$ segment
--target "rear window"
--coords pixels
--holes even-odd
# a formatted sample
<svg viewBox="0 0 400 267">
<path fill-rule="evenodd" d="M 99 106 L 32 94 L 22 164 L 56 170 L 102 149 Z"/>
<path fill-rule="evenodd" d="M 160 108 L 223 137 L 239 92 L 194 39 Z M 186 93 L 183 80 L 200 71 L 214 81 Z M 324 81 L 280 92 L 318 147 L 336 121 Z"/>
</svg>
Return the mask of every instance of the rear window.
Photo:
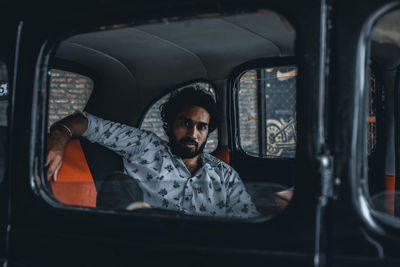
<svg viewBox="0 0 400 267">
<path fill-rule="evenodd" d="M 238 101 L 239 109 L 240 145 L 243 150 L 250 155 L 259 157 L 276 158 L 295 158 L 296 152 L 296 84 L 297 68 L 293 65 L 269 68 L 255 69 L 244 72 L 239 79 Z"/>
</svg>

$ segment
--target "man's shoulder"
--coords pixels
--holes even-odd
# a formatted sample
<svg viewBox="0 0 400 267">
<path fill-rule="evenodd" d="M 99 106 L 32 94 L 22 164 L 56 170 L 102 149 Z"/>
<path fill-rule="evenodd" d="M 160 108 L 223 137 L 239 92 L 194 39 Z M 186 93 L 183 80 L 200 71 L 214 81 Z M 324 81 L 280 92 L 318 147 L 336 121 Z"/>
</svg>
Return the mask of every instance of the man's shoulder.
<svg viewBox="0 0 400 267">
<path fill-rule="evenodd" d="M 229 165 L 216 157 L 208 153 L 203 153 L 203 158 L 205 159 L 206 163 L 209 163 L 211 167 L 224 169 L 225 170 L 233 170 L 233 168 Z"/>
</svg>

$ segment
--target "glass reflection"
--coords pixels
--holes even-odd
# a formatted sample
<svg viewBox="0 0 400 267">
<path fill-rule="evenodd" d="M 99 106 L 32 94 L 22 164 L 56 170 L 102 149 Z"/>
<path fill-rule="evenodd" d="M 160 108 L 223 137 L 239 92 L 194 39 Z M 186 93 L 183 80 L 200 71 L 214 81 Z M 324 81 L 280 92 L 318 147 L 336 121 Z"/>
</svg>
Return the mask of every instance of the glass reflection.
<svg viewBox="0 0 400 267">
<path fill-rule="evenodd" d="M 398 216 L 400 209 L 400 195 L 399 164 L 400 154 L 398 148 L 400 144 L 399 139 L 399 83 L 400 47 L 400 10 L 394 10 L 381 17 L 376 23 L 372 31 L 371 42 L 371 57 L 369 69 L 369 104 L 368 127 L 368 155 L 369 171 L 368 182 L 371 201 L 376 210 L 394 216 Z"/>
</svg>

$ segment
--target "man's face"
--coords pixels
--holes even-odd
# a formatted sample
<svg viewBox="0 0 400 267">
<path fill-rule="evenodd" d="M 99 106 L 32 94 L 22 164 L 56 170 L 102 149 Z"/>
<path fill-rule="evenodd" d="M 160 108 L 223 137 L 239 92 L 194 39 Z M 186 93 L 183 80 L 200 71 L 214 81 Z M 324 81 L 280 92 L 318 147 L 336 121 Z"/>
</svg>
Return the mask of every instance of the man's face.
<svg viewBox="0 0 400 267">
<path fill-rule="evenodd" d="M 205 146 L 208 135 L 208 130 L 210 118 L 210 114 L 203 108 L 198 106 L 188 105 L 184 105 L 181 110 L 181 111 L 177 116 L 173 124 L 172 130 L 169 135 L 171 147 L 174 153 L 179 156 L 183 158 L 193 158 L 198 155 L 201 154 Z"/>
</svg>

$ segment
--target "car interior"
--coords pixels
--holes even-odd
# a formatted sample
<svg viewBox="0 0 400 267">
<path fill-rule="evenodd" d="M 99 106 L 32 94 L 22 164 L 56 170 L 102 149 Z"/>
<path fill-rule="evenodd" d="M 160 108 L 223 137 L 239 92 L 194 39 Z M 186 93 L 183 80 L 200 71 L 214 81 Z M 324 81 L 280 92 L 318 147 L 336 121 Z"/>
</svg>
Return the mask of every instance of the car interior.
<svg viewBox="0 0 400 267">
<path fill-rule="evenodd" d="M 295 30 L 285 18 L 270 10 L 260 10 L 256 12 L 226 15 L 216 14 L 205 14 L 190 18 L 168 18 L 161 21 L 149 21 L 138 24 L 112 25 L 77 34 L 72 34 L 55 45 L 51 56 L 49 69 L 75 73 L 89 77 L 93 82 L 93 89 L 83 110 L 102 118 L 141 128 L 145 128 L 146 114 L 161 99 L 168 97 L 169 93 L 185 86 L 194 84 L 213 89 L 221 119 L 209 152 L 230 165 L 239 173 L 258 210 L 268 217 L 278 212 L 277 203 L 281 203 L 279 211 L 288 204 L 288 198 L 276 193 L 287 190 L 294 191 L 296 144 L 296 62 L 294 52 Z M 107 174 L 115 170 L 123 171 L 122 159 L 110 150 L 81 138 L 72 141 L 68 144 L 57 182 L 51 182 L 49 188 L 55 199 L 66 205 L 85 207 L 96 207 L 96 196 Z M 240 96 L 252 93 L 250 109 Z M 155 131 L 160 130 L 159 126 L 148 129 Z M 251 134 L 245 131 L 255 128 Z M 62 89 L 67 95 L 69 89 Z M 49 110 L 56 108 L 49 104 Z M 73 99 L 63 101 L 73 103 Z"/>
</svg>

